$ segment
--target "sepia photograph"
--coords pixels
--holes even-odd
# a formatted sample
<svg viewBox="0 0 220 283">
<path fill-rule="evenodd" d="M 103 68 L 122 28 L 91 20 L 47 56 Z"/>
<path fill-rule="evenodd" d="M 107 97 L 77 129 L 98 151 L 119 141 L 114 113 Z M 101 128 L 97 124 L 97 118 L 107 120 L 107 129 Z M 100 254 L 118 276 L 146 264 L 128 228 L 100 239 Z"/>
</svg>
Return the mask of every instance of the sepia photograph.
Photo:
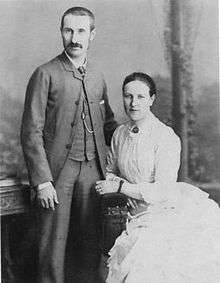
<svg viewBox="0 0 220 283">
<path fill-rule="evenodd" d="M 0 200 L 1 230 L 1 283 L 8 283 L 201 283 L 220 283 L 220 134 L 219 87 L 219 0 L 195 0 L 0 0 Z"/>
</svg>

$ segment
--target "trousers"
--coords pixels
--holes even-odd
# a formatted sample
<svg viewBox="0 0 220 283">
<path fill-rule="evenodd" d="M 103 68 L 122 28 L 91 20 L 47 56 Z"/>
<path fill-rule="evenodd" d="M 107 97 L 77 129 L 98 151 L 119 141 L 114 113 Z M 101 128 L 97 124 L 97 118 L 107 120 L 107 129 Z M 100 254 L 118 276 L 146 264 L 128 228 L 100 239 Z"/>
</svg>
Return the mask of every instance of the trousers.
<svg viewBox="0 0 220 283">
<path fill-rule="evenodd" d="M 99 197 L 95 191 L 94 186 L 95 182 L 101 179 L 101 172 L 96 158 L 90 161 L 75 161 L 68 158 L 55 186 L 59 203 L 55 210 L 39 209 L 38 227 L 39 251 L 38 255 L 39 257 L 38 276 L 37 283 L 44 283 L 83 282 L 98 282 L 96 273 L 99 266 L 101 254 L 99 244 Z M 69 267 L 69 280 L 66 275 L 66 267 Z M 67 256 L 73 259 L 67 262 Z"/>
</svg>

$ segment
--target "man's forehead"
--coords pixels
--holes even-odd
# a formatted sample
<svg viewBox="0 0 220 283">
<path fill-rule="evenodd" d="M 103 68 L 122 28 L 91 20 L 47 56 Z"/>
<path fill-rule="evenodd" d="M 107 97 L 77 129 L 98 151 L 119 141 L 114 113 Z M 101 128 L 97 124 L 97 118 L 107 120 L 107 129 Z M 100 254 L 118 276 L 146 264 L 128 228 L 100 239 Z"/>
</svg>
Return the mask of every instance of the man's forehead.
<svg viewBox="0 0 220 283">
<path fill-rule="evenodd" d="M 82 15 L 75 15 L 69 14 L 65 16 L 63 23 L 63 27 L 81 27 L 88 28 L 86 27 L 90 28 L 90 20 L 89 16 L 84 15 L 80 16 Z"/>
</svg>

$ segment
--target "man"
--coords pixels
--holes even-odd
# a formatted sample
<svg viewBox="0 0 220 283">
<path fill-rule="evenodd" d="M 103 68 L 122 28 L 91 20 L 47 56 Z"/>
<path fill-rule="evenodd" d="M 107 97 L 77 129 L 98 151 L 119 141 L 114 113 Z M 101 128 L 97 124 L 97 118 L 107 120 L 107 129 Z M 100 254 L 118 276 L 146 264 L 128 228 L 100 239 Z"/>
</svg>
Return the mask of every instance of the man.
<svg viewBox="0 0 220 283">
<path fill-rule="evenodd" d="M 36 194 L 39 205 L 39 259 L 38 282 L 54 282 L 61 283 L 65 280 L 64 271 L 64 263 L 66 252 L 66 246 L 68 234 L 70 227 L 73 234 L 75 255 L 81 276 L 78 282 L 97 282 L 96 274 L 100 258 L 98 234 L 98 223 L 97 219 L 99 202 L 93 186 L 97 180 L 102 179 L 105 174 L 105 158 L 106 144 L 110 143 L 111 137 L 117 125 L 107 97 L 105 81 L 95 65 L 87 57 L 87 51 L 95 36 L 95 28 L 94 15 L 84 7 L 73 7 L 65 12 L 61 21 L 61 32 L 64 49 L 63 53 L 35 70 L 27 87 L 24 111 L 22 120 L 21 139 L 31 185 L 36 188 Z M 73 278 L 71 282 L 77 282 L 77 278 Z"/>
</svg>

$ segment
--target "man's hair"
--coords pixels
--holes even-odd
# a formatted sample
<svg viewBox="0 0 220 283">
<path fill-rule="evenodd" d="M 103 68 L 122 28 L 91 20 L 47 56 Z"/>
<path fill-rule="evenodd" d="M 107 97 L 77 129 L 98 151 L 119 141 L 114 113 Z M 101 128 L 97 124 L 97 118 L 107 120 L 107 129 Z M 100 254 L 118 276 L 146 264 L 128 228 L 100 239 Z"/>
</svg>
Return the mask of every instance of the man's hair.
<svg viewBox="0 0 220 283">
<path fill-rule="evenodd" d="M 82 7 L 72 7 L 65 11 L 62 17 L 61 22 L 61 28 L 62 30 L 65 16 L 71 14 L 71 15 L 82 16 L 88 16 L 90 20 L 90 31 L 92 31 L 95 27 L 95 19 L 94 15 L 91 11 L 86 8 Z"/>
<path fill-rule="evenodd" d="M 124 93 L 124 89 L 127 83 L 134 81 L 140 81 L 146 84 L 149 88 L 149 92 L 150 96 L 154 96 L 152 95 L 156 94 L 156 86 L 154 80 L 148 75 L 144 73 L 140 72 L 134 72 L 127 76 L 124 81 L 122 86 L 122 90 Z"/>
</svg>

